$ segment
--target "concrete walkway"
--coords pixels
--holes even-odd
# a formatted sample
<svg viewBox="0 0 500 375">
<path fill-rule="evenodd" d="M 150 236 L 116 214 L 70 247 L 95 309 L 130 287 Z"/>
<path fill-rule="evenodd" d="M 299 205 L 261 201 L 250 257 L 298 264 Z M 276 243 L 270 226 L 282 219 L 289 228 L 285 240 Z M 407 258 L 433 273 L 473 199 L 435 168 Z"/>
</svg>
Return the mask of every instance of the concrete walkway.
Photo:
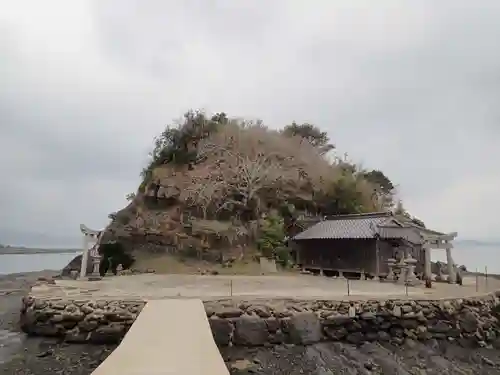
<svg viewBox="0 0 500 375">
<path fill-rule="evenodd" d="M 108 375 L 112 374 L 131 375 L 230 375 L 214 342 L 202 301 L 197 299 L 168 299 L 148 302 L 126 335 L 122 342 L 106 360 L 94 371 L 91 375 Z"/>
</svg>

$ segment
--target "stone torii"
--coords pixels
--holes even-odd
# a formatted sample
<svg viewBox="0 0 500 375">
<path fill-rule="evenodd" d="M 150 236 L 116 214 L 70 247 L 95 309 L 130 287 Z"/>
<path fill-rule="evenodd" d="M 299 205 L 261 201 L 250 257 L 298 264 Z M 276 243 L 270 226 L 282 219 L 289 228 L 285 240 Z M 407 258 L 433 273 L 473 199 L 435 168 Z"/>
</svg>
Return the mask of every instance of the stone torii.
<svg viewBox="0 0 500 375">
<path fill-rule="evenodd" d="M 456 273 L 453 259 L 451 254 L 451 250 L 453 247 L 452 241 L 456 238 L 458 232 L 453 232 L 448 234 L 439 234 L 421 233 L 422 238 L 423 242 L 422 247 L 424 250 L 425 259 L 424 276 L 430 280 L 432 276 L 431 261 L 431 251 L 434 249 L 445 249 L 446 251 L 448 275 L 448 283 L 456 283 Z"/>
<path fill-rule="evenodd" d="M 102 231 L 93 230 L 89 228 L 83 224 L 80 224 L 80 230 L 83 235 L 83 250 L 81 266 L 80 273 L 80 278 L 84 278 L 86 276 L 88 261 L 89 263 L 89 254 L 93 249 L 97 252 L 101 237 Z M 96 254 L 91 254 L 92 258 L 98 258 L 98 253 Z M 90 247 L 90 242 L 94 242 L 94 246 Z M 94 273 L 96 266 L 94 263 Z"/>
</svg>

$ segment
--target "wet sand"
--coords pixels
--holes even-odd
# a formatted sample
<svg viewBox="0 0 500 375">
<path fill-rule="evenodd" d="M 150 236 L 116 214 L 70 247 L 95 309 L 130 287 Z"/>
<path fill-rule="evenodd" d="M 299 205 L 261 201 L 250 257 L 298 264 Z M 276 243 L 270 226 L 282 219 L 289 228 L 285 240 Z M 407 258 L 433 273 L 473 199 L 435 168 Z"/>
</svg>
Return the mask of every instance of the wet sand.
<svg viewBox="0 0 500 375">
<path fill-rule="evenodd" d="M 29 338 L 19 330 L 19 313 L 22 297 L 39 276 L 52 276 L 60 273 L 53 271 L 38 272 L 0 276 L 0 375 L 88 375 L 110 354 L 114 347 L 67 344 L 44 338 Z"/>
</svg>

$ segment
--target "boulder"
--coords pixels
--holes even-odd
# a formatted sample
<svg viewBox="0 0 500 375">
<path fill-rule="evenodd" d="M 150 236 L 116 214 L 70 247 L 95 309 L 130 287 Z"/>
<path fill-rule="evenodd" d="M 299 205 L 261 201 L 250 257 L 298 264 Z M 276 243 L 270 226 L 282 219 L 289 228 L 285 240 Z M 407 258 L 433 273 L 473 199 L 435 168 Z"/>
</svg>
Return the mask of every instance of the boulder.
<svg viewBox="0 0 500 375">
<path fill-rule="evenodd" d="M 465 310 L 460 316 L 459 319 L 460 325 L 463 330 L 468 333 L 472 333 L 476 331 L 479 326 L 479 322 L 477 317 L 473 312 L 469 310 Z"/>
<path fill-rule="evenodd" d="M 227 346 L 231 342 L 231 338 L 233 333 L 233 326 L 229 320 L 225 319 L 220 319 L 216 317 L 209 319 L 209 323 L 215 343 L 219 346 Z"/>
<path fill-rule="evenodd" d="M 269 334 L 267 328 L 266 322 L 262 319 L 255 317 L 250 317 L 244 316 L 236 320 L 234 336 L 234 342 L 236 345 L 249 346 L 259 346 L 263 345 L 267 342 Z"/>
<path fill-rule="evenodd" d="M 321 325 L 318 317 L 315 313 L 311 312 L 303 312 L 293 315 L 290 319 L 290 336 L 292 341 L 297 344 L 310 344 L 315 343 L 320 341 L 322 337 Z"/>
</svg>

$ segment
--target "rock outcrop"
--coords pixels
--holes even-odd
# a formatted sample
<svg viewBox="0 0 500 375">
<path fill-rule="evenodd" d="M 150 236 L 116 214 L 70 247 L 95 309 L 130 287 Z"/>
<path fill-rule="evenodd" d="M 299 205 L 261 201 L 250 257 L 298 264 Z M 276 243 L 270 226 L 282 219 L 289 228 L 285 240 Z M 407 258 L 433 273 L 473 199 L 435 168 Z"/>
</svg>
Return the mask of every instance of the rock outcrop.
<svg viewBox="0 0 500 375">
<path fill-rule="evenodd" d="M 260 219 L 270 211 L 293 207 L 296 215 L 313 212 L 320 216 L 342 213 L 378 211 L 384 209 L 381 202 L 387 203 L 391 189 L 379 189 L 381 181 L 392 186 L 383 174 L 358 173 L 355 166 L 342 158 L 333 163 L 324 157 L 324 152 L 332 148 L 325 133 L 308 124 L 290 126 L 283 131 L 270 130 L 259 124 L 249 124 L 239 120 L 228 119 L 225 114 L 218 114 L 210 118 L 201 113 L 190 113 L 186 115 L 184 124 L 178 128 L 167 128 L 157 140 L 150 165 L 143 172 L 143 181 L 137 192 L 130 196 L 131 200 L 127 207 L 111 215 L 112 222 L 104 232 L 102 241 L 118 240 L 130 251 L 146 251 L 188 255 L 211 261 L 220 260 L 221 256 L 230 257 L 242 256 L 239 250 L 254 245 Z M 295 220 L 291 215 L 286 226 L 292 234 Z M 381 196 L 374 200 L 374 191 Z"/>
</svg>

